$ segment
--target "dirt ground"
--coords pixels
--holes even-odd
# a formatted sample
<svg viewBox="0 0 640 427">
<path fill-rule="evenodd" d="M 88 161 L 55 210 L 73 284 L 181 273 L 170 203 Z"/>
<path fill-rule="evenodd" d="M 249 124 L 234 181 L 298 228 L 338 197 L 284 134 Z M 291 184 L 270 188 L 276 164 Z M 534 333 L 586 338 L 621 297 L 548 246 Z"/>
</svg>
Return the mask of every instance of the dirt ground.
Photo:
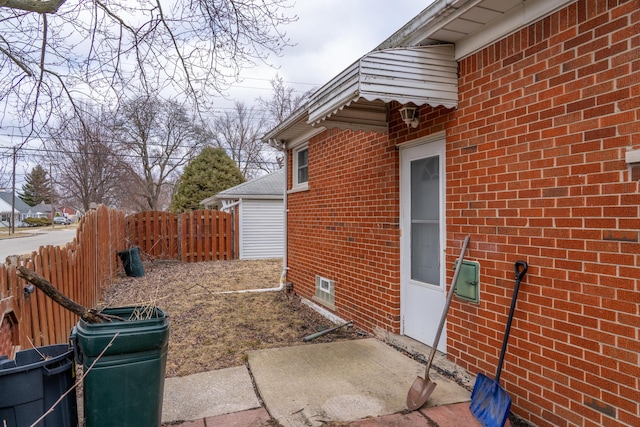
<svg viewBox="0 0 640 427">
<path fill-rule="evenodd" d="M 144 262 L 145 276 L 137 278 L 122 276 L 117 279 L 103 297 L 104 306 L 154 305 L 169 314 L 170 324 L 169 351 L 167 358 L 167 377 L 182 376 L 205 371 L 243 365 L 247 360 L 247 353 L 252 350 L 307 344 L 302 341 L 303 337 L 333 326 L 331 322 L 309 307 L 301 303 L 300 298 L 293 293 L 278 292 L 221 294 L 220 292 L 265 288 L 274 288 L 278 286 L 282 269 L 282 259 L 241 260 L 188 263 L 169 261 Z M 360 338 L 366 335 L 352 328 L 342 328 L 311 341 L 313 343 Z"/>
</svg>

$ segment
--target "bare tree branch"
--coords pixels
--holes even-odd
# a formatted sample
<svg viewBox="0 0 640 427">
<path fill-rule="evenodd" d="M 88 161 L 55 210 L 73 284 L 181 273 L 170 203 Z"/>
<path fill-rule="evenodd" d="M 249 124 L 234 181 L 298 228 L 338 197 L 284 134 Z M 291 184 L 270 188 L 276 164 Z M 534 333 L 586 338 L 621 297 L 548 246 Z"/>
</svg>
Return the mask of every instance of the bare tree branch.
<svg viewBox="0 0 640 427">
<path fill-rule="evenodd" d="M 216 96 L 223 94 L 236 79 L 241 69 L 260 63 L 268 63 L 270 56 L 279 54 L 290 42 L 282 31 L 283 26 L 296 19 L 283 13 L 293 0 L 272 0 L 265 2 L 249 2 L 242 0 L 174 0 L 167 5 L 159 0 L 143 0 L 132 2 L 125 0 L 106 1 L 102 0 L 0 0 L 0 126 L 26 127 L 36 134 L 41 124 L 66 112 L 69 103 L 94 99 L 112 106 L 124 102 L 131 91 L 162 94 L 165 99 L 178 99 L 204 111 Z"/>
<path fill-rule="evenodd" d="M 137 185 L 130 185 L 130 189 L 138 193 L 131 199 L 140 198 L 146 202 L 139 207 L 146 210 L 156 210 L 168 206 L 169 198 L 165 193 L 177 178 L 183 166 L 189 162 L 206 142 L 208 135 L 202 127 L 197 125 L 182 106 L 174 102 L 164 101 L 153 95 L 143 95 L 122 105 L 118 116 L 119 122 L 115 138 L 118 142 L 118 151 L 123 157 L 132 176 L 137 176 Z"/>
<path fill-rule="evenodd" d="M 18 276 L 26 280 L 34 285 L 54 301 L 66 309 L 77 315 L 89 323 L 95 323 L 110 322 L 113 320 L 124 320 L 119 317 L 101 313 L 93 309 L 88 309 L 72 300 L 67 297 L 59 291 L 46 279 L 35 272 L 23 266 L 17 266 Z"/>
<path fill-rule="evenodd" d="M 305 92 L 296 94 L 293 88 L 287 87 L 282 77 L 277 74 L 270 82 L 272 89 L 272 95 L 270 99 L 257 98 L 258 103 L 266 110 L 270 117 L 270 126 L 274 126 L 283 121 L 296 110 L 304 104 L 308 98 L 316 89 L 310 89 Z"/>
<path fill-rule="evenodd" d="M 266 129 L 267 119 L 263 114 L 257 114 L 255 109 L 247 107 L 244 103 L 236 102 L 234 112 L 226 112 L 221 116 L 215 116 L 213 123 L 213 140 L 216 147 L 224 149 L 242 172 L 245 179 L 251 179 L 268 172 L 273 172 L 279 168 L 275 150 L 261 142 L 260 138 Z"/>
<path fill-rule="evenodd" d="M 33 75 L 32 71 L 28 68 L 24 62 L 15 56 L 8 50 L 1 46 L 0 47 L 0 53 L 2 53 L 10 59 L 17 65 L 22 69 L 27 76 L 32 77 Z"/>
<path fill-rule="evenodd" d="M 4 7 L 26 11 L 40 13 L 48 13 L 52 14 L 57 12 L 59 8 L 66 0 L 0 0 L 0 7 Z"/>
<path fill-rule="evenodd" d="M 106 111 L 96 108 L 91 115 L 80 120 L 78 116 L 70 114 L 68 118 L 54 127 L 48 129 L 53 141 L 48 146 L 48 156 L 56 162 L 56 175 L 64 184 L 64 189 L 60 193 L 66 203 L 82 206 L 85 211 L 90 209 L 92 203 L 102 204 L 124 208 L 126 204 L 120 202 L 126 200 L 120 184 L 129 180 L 120 164 L 113 139 L 113 115 Z"/>
<path fill-rule="evenodd" d="M 187 64 L 182 54 L 179 46 L 175 36 L 171 28 L 165 18 L 161 6 L 160 1 L 156 1 L 160 16 L 160 20 L 162 24 L 165 28 L 169 37 L 170 37 L 173 46 L 177 53 L 180 62 L 183 68 L 187 69 Z M 190 93 L 197 94 L 192 84 L 191 79 L 189 74 L 186 74 L 187 85 L 186 85 Z"/>
<path fill-rule="evenodd" d="M 40 59 L 39 68 L 40 72 L 37 81 L 35 100 L 35 107 L 32 113 L 32 122 L 35 122 L 35 117 L 38 107 L 42 84 L 45 71 L 45 63 L 47 40 L 47 14 L 42 14 L 43 23 L 42 38 L 42 45 L 40 51 Z"/>
</svg>

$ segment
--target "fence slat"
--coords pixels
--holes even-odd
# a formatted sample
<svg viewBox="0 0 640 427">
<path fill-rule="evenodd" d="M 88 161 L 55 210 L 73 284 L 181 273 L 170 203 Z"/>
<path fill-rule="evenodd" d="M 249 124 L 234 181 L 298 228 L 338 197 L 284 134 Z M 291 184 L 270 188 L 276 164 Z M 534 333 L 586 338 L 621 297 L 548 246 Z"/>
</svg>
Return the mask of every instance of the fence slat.
<svg viewBox="0 0 640 427">
<path fill-rule="evenodd" d="M 38 346 L 42 345 L 42 332 L 40 326 L 40 316 L 37 297 L 32 294 L 28 297 L 28 302 L 30 306 L 30 312 L 31 334 L 28 334 L 27 331 L 21 330 L 21 336 L 28 336 L 32 338 L 34 345 Z M 30 260 L 26 261 L 26 267 L 32 270 L 34 269 L 33 257 L 35 257 L 35 253 Z M 21 345 L 24 345 L 22 339 L 19 340 Z M 24 323 L 29 322 L 27 319 L 23 319 Z"/>
<path fill-rule="evenodd" d="M 195 261 L 204 261 L 206 258 L 204 252 L 204 245 L 206 222 L 206 215 L 201 211 L 199 211 L 195 214 L 197 218 L 196 225 L 196 246 Z"/>
<path fill-rule="evenodd" d="M 143 256 L 148 259 L 171 259 L 192 262 L 228 259 L 233 259 L 236 245 L 233 238 L 232 230 L 235 219 L 232 214 L 224 212 L 208 210 L 201 210 L 183 213 L 179 215 L 166 212 L 144 212 L 135 214 L 126 218 L 127 240 L 131 246 L 138 246 Z"/>
</svg>

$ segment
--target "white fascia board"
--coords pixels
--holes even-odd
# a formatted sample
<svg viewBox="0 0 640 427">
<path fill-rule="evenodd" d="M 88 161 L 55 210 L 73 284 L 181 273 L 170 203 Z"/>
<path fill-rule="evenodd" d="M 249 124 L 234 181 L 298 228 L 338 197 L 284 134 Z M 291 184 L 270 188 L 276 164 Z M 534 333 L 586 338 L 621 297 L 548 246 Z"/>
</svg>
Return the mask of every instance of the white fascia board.
<svg viewBox="0 0 640 427">
<path fill-rule="evenodd" d="M 290 140 L 286 142 L 286 149 L 292 149 L 297 147 L 309 141 L 313 137 L 326 130 L 326 128 L 322 126 L 318 126 L 302 134 L 298 135 Z"/>
<path fill-rule="evenodd" d="M 283 200 L 283 194 L 281 195 L 247 195 L 241 197 L 245 200 Z"/>
</svg>

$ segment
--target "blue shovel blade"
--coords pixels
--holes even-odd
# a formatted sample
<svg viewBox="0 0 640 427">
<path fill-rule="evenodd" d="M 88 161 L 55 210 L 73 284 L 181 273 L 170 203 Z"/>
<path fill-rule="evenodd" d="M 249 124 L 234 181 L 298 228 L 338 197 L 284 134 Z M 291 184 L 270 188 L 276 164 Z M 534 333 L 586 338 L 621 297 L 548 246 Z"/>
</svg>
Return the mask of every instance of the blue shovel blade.
<svg viewBox="0 0 640 427">
<path fill-rule="evenodd" d="M 497 382 L 480 373 L 477 376 L 471 396 L 471 400 L 470 409 L 475 418 L 485 427 L 503 427 L 507 419 L 510 410 L 511 400 L 509 396 L 500 386 Z"/>
</svg>

